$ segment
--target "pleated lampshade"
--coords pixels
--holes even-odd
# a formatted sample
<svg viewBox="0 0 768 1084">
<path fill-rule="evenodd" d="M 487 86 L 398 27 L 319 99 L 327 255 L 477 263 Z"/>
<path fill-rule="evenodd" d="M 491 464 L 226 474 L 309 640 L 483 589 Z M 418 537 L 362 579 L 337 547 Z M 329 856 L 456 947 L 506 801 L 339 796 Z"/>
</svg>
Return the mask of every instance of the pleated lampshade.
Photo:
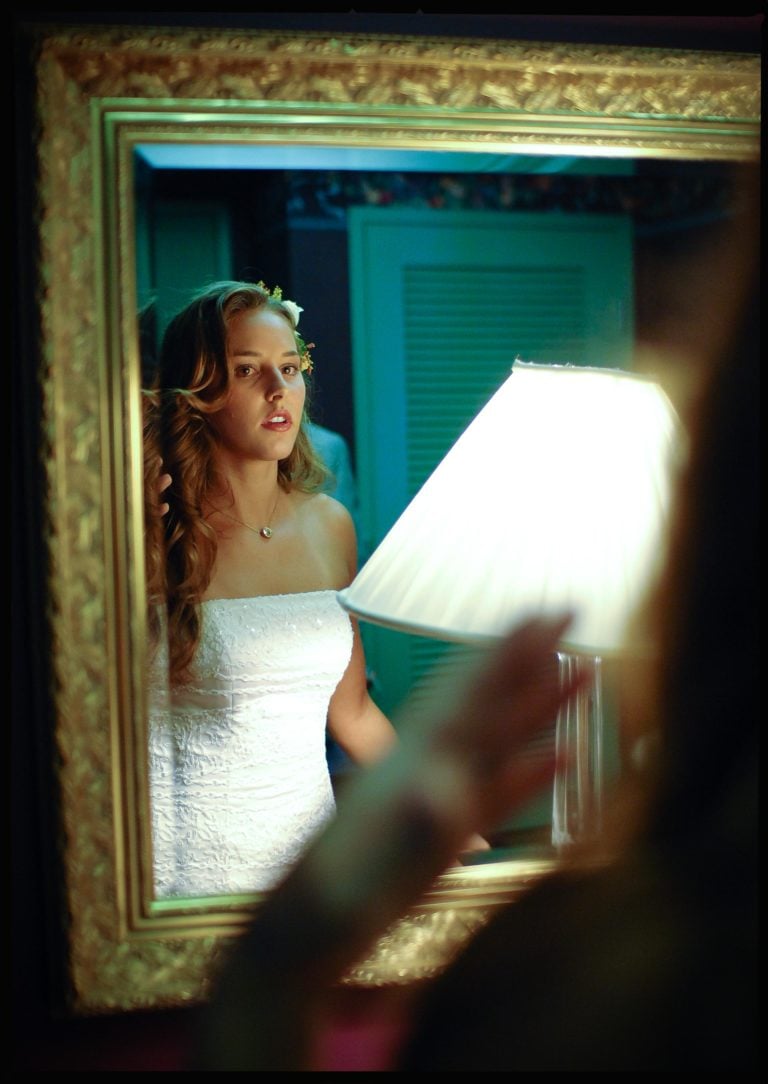
<svg viewBox="0 0 768 1084">
<path fill-rule="evenodd" d="M 681 429 L 673 407 L 661 386 L 650 378 L 625 371 L 568 365 L 515 362 L 508 378 L 466 429 L 379 544 L 350 586 L 338 594 L 341 605 L 360 618 L 403 631 L 462 643 L 496 638 L 527 616 L 574 612 L 565 650 L 605 656 L 622 648 L 628 624 L 662 556 L 671 486 L 681 449 Z"/>
</svg>

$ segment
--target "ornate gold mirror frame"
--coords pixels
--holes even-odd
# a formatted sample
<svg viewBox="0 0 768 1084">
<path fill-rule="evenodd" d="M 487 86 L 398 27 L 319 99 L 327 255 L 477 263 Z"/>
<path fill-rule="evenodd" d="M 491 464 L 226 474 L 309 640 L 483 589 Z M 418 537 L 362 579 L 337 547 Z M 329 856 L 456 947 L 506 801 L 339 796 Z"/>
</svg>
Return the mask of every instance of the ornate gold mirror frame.
<svg viewBox="0 0 768 1084">
<path fill-rule="evenodd" d="M 133 149 L 138 142 L 256 143 L 734 160 L 755 159 L 759 150 L 759 57 L 745 55 L 427 38 L 216 31 L 50 27 L 39 29 L 37 67 L 39 138 L 39 309 L 44 353 L 40 376 L 45 422 L 42 445 L 48 482 L 49 615 L 54 644 L 56 731 L 62 801 L 64 890 L 68 909 L 70 1010 L 85 1013 L 180 1005 L 203 999 L 211 964 L 247 920 L 255 901 L 235 897 L 190 909 L 151 900 L 143 743 L 145 711 L 139 381 L 133 229 Z M 432 974 L 495 905 L 511 897 L 542 870 L 535 862 L 478 866 L 446 874 L 411 915 L 349 977 L 355 983 L 401 982 Z"/>
</svg>

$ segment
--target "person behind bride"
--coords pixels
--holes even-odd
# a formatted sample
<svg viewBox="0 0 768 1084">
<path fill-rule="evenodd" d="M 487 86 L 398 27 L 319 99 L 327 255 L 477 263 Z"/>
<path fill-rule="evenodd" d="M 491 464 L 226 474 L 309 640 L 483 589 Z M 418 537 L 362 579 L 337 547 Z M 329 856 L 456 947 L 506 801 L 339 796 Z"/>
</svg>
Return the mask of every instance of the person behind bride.
<svg viewBox="0 0 768 1084">
<path fill-rule="evenodd" d="M 162 495 L 148 520 L 147 560 L 151 621 L 157 640 L 150 706 L 150 792 L 156 896 L 193 897 L 265 890 L 276 882 L 335 808 L 326 755 L 326 729 L 354 763 L 367 764 L 381 757 L 395 741 L 395 730 L 369 694 L 359 629 L 336 601 L 336 592 L 355 577 L 357 558 L 356 532 L 348 509 L 322 490 L 327 477 L 307 432 L 307 378 L 313 369 L 310 349 L 297 331 L 301 308 L 262 284 L 227 281 L 204 287 L 169 324 L 162 341 L 154 387 L 145 398 L 145 491 Z"/>
<path fill-rule="evenodd" d="M 376 1071 L 753 1072 L 759 1066 L 759 744 L 763 678 L 759 642 L 763 616 L 759 594 L 761 312 L 757 217 L 742 210 L 734 225 L 734 246 L 723 246 L 700 288 L 701 317 L 681 337 L 687 352 L 668 361 L 685 366 L 692 395 L 685 410 L 690 452 L 677 479 L 666 554 L 659 575 L 634 620 L 643 640 L 657 650 L 628 657 L 621 669 L 622 730 L 645 755 L 629 764 L 620 792 L 612 795 L 603 836 L 565 855 L 554 870 L 497 910 L 433 979 L 415 984 L 369 1052 Z M 570 615 L 560 621 L 532 620 L 510 630 L 473 675 L 437 673 L 431 698 L 413 703 L 399 723 L 399 742 L 382 762 L 359 774 L 335 820 L 324 829 L 233 945 L 196 1023 L 190 1070 L 327 1071 L 327 1039 L 335 997 L 349 969 L 417 903 L 450 861 L 457 840 L 522 807 L 542 784 L 551 787 L 552 766 L 531 759 L 530 742 L 577 689 L 559 682 L 553 659 Z M 753 208 L 758 179 L 750 170 L 744 204 Z M 358 1025 L 354 1038 L 365 1046 L 366 1030 Z"/>
</svg>

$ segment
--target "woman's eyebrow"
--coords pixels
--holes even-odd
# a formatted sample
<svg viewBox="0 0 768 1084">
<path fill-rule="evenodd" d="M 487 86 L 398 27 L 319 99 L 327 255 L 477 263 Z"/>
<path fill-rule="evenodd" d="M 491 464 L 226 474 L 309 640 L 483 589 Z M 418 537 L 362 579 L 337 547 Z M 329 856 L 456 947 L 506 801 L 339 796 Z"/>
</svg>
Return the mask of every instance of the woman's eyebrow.
<svg viewBox="0 0 768 1084">
<path fill-rule="evenodd" d="M 244 349 L 231 351 L 231 356 L 236 357 L 248 357 L 259 358 L 264 356 L 262 352 Z M 284 352 L 281 356 L 286 357 L 291 357 L 298 356 L 298 349 L 292 349 Z"/>
</svg>

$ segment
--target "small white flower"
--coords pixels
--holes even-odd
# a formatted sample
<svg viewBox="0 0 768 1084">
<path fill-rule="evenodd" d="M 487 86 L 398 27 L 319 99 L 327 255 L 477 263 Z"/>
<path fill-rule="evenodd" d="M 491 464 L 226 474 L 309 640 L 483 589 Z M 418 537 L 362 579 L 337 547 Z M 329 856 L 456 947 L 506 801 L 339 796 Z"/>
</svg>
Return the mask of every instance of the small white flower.
<svg viewBox="0 0 768 1084">
<path fill-rule="evenodd" d="M 282 304 L 289 312 L 295 328 L 298 328 L 300 313 L 304 311 L 302 307 L 298 306 L 293 300 L 282 299 Z"/>
</svg>

